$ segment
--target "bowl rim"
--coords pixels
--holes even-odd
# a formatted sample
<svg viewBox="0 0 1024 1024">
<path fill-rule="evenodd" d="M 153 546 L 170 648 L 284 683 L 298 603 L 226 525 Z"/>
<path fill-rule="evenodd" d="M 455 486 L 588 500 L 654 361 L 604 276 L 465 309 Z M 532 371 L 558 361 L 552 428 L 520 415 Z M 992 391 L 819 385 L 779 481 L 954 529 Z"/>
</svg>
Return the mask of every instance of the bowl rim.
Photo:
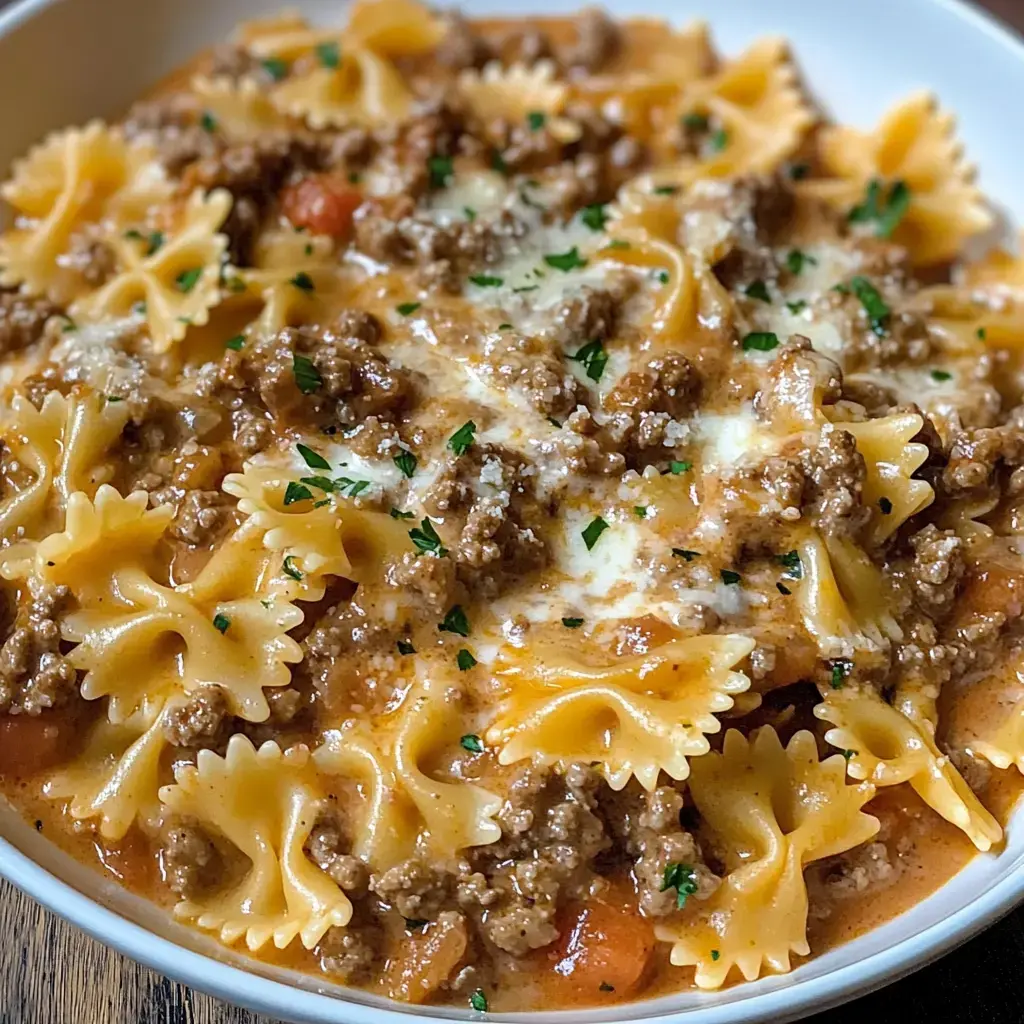
<svg viewBox="0 0 1024 1024">
<path fill-rule="evenodd" d="M 425 1015 L 412 1006 L 402 1009 L 351 1001 L 287 984 L 192 950 L 131 921 L 57 877 L 0 835 L 0 876 L 58 916 L 132 960 L 217 998 L 286 1020 L 311 1023 L 337 1021 L 346 1024 L 407 1024 L 414 1020 L 480 1020 L 480 1014 L 448 1007 L 431 1007 Z M 796 980 L 791 984 L 722 1005 L 660 1012 L 652 1016 L 631 1017 L 646 1024 L 784 1024 L 814 1012 L 825 1011 L 902 978 L 936 960 L 1005 916 L 1024 900 L 1024 872 L 1016 872 L 999 879 L 973 901 L 908 938 L 820 976 Z M 922 5 L 943 9 L 1024 63 L 1024 37 L 970 0 L 918 0 Z M 0 38 L 7 35 L 48 8 L 66 0 L 17 0 L 0 13 Z M 488 1020 L 538 1021 L 538 1013 L 487 1014 Z M 623 1004 L 622 1009 L 642 1007 L 643 1003 Z"/>
</svg>

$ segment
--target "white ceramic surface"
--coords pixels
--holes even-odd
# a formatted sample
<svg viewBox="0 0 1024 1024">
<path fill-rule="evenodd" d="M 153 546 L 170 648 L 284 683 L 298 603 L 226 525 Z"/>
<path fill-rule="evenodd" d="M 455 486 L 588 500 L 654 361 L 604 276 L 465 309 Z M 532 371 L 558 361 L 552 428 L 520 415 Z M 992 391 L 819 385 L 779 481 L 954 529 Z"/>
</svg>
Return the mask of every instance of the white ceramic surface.
<svg viewBox="0 0 1024 1024">
<path fill-rule="evenodd" d="M 731 53 L 759 34 L 786 34 L 818 98 L 838 119 L 868 126 L 892 100 L 915 88 L 932 87 L 961 118 L 961 135 L 982 170 L 982 186 L 1014 218 L 1024 223 L 1024 188 L 1020 188 L 1020 144 L 1024 129 L 1024 45 L 968 7 L 950 0 L 689 0 L 668 4 L 647 0 L 603 0 L 614 13 L 667 16 L 681 23 L 697 15 L 711 19 L 722 49 Z M 47 131 L 101 115 L 116 115 L 131 99 L 198 49 L 224 37 L 237 20 L 285 7 L 283 0 L 25 0 L 0 17 L 0 169 Z M 480 1017 L 465 1009 L 400 1009 L 372 997 L 319 984 L 316 979 L 257 965 L 168 920 L 163 914 L 60 853 L 0 801 L 0 873 L 41 902 L 102 941 L 176 979 L 279 1019 L 346 1024 L 408 1024 L 414 1016 L 458 1020 Z M 1024 898 L 1024 808 L 1009 829 L 1006 847 L 997 855 L 978 857 L 944 888 L 906 914 L 789 974 L 709 994 L 682 994 L 623 1008 L 542 1014 L 543 1020 L 571 1024 L 647 1019 L 682 1024 L 778 1024 L 833 1005 L 909 973 L 984 928 Z M 466 0 L 469 12 L 554 13 L 579 6 L 571 0 Z M 322 0 L 288 0 L 318 22 L 342 18 L 344 3 Z M 531 1015 L 489 1015 L 498 1020 L 542 1019 Z"/>
</svg>

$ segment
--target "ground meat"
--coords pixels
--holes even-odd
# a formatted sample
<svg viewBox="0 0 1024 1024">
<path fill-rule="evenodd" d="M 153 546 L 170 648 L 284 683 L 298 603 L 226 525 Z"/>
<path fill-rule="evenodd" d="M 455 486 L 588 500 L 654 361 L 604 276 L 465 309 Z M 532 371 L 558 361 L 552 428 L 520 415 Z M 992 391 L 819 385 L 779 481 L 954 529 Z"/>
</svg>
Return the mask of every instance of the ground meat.
<svg viewBox="0 0 1024 1024">
<path fill-rule="evenodd" d="M 870 517 L 871 510 L 863 505 L 861 496 L 866 474 L 865 461 L 857 449 L 854 437 L 839 426 L 825 426 L 816 447 L 807 450 L 803 456 L 803 470 L 806 480 L 804 497 L 805 505 L 804 510 L 826 535 L 853 536 L 862 528 Z"/>
<path fill-rule="evenodd" d="M 507 34 L 502 47 L 502 54 L 506 63 L 521 63 L 531 66 L 539 61 L 553 56 L 554 50 L 551 41 L 546 32 L 538 28 L 531 27 L 520 29 L 514 29 Z"/>
<path fill-rule="evenodd" d="M 557 311 L 552 336 L 572 355 L 576 350 L 591 341 L 606 341 L 615 334 L 623 305 L 639 287 L 634 276 L 624 273 L 613 278 L 606 287 L 599 288 L 584 286 L 577 295 L 563 303 Z"/>
<path fill-rule="evenodd" d="M 825 355 L 815 351 L 809 339 L 801 335 L 794 335 L 779 350 L 768 371 L 768 380 L 755 397 L 754 406 L 759 418 L 772 423 L 777 430 L 794 429 L 805 429 L 816 421 L 820 405 L 833 405 L 842 394 L 843 376 L 837 364 Z"/>
<path fill-rule="evenodd" d="M 915 555 L 908 572 L 915 599 L 924 612 L 933 619 L 939 619 L 949 612 L 956 597 L 959 584 L 964 574 L 963 542 L 953 530 L 940 530 L 933 524 L 929 524 L 909 539 Z"/>
<path fill-rule="evenodd" d="M 447 30 L 445 35 L 435 50 L 435 58 L 441 66 L 456 71 L 481 67 L 495 56 L 493 49 L 485 39 L 474 31 L 470 23 L 457 12 L 450 12 L 445 18 Z"/>
<path fill-rule="evenodd" d="M 441 614 L 454 603 L 453 595 L 456 584 L 456 563 L 450 558 L 406 552 L 400 562 L 389 565 L 384 577 L 389 585 L 418 599 L 426 610 L 435 615 Z"/>
<path fill-rule="evenodd" d="M 893 864 L 885 842 L 872 842 L 856 847 L 848 852 L 829 859 L 815 866 L 815 874 L 821 879 L 826 899 L 841 900 L 862 894 L 870 889 L 874 890 L 887 887 L 895 882 L 900 872 L 899 862 Z"/>
<path fill-rule="evenodd" d="M 450 874 L 441 866 L 431 861 L 418 857 L 413 857 L 394 866 L 381 874 L 372 876 L 371 890 L 406 919 L 431 920 L 437 916 L 451 896 L 453 880 Z"/>
<path fill-rule="evenodd" d="M 546 204 L 551 215 L 566 219 L 586 205 L 610 202 L 624 183 L 636 175 L 646 162 L 648 154 L 646 145 L 631 136 L 623 136 L 617 131 L 598 142 L 596 151 L 575 152 L 583 148 L 589 136 L 585 134 L 581 142 L 566 150 L 566 158 L 545 173 L 543 180 L 547 195 Z"/>
<path fill-rule="evenodd" d="M 368 883 L 368 871 L 363 861 L 347 852 L 341 852 L 351 845 L 345 842 L 338 822 L 328 817 L 317 822 L 305 844 L 305 848 L 311 860 L 331 877 L 341 889 L 355 897 L 363 895 L 366 891 Z"/>
<path fill-rule="evenodd" d="M 949 452 L 948 461 L 941 478 L 942 485 L 947 493 L 952 494 L 982 490 L 993 483 L 996 471 L 1001 466 L 1017 467 L 1024 464 L 1024 428 L 1015 423 L 1015 415 L 1011 413 L 1010 422 L 1002 426 L 977 428 L 962 431 L 954 437 Z"/>
<path fill-rule="evenodd" d="M 244 78 L 253 80 L 263 85 L 269 84 L 273 79 L 263 62 L 243 46 L 232 43 L 215 46 L 210 54 L 208 74 L 211 78 L 230 78 L 234 83 Z"/>
<path fill-rule="evenodd" d="M 537 411 L 548 417 L 563 419 L 575 408 L 579 400 L 579 389 L 577 381 L 560 352 L 542 338 L 502 331 L 496 341 L 487 345 L 484 352 L 485 360 L 483 367 L 493 384 L 507 388 L 516 388 L 523 393 Z"/>
<path fill-rule="evenodd" d="M 70 601 L 70 593 L 67 587 L 45 583 L 35 576 L 28 578 L 29 604 L 20 608 L 12 630 L 0 649 L 0 712 L 36 715 L 46 709 L 60 706 L 67 701 L 76 688 L 77 671 L 60 651 L 60 631 L 57 619 Z"/>
<path fill-rule="evenodd" d="M 215 748 L 224 743 L 232 721 L 227 700 L 223 690 L 218 686 L 211 685 L 201 687 L 192 692 L 184 703 L 169 709 L 162 726 L 165 738 L 174 746 L 194 749 Z"/>
<path fill-rule="evenodd" d="M 347 928 L 331 927 L 316 948 L 322 970 L 346 984 L 353 984 L 366 980 L 371 974 L 376 964 L 383 939 L 383 933 L 380 928 L 373 925 L 354 926 L 350 924 Z"/>
<path fill-rule="evenodd" d="M 222 492 L 210 490 L 192 490 L 185 495 L 170 528 L 172 534 L 193 547 L 204 547 L 209 545 L 218 537 L 226 521 L 226 512 L 230 506 Z"/>
<path fill-rule="evenodd" d="M 59 313 L 59 309 L 45 298 L 30 298 L 14 292 L 2 291 L 0 295 L 0 356 L 4 356 L 21 350 L 42 339 L 47 319 Z"/>
<path fill-rule="evenodd" d="M 113 250 L 103 241 L 88 230 L 75 232 L 71 237 L 68 249 L 62 258 L 62 265 L 73 272 L 79 274 L 84 282 L 93 288 L 98 288 L 113 275 L 117 267 L 117 258 Z"/>
<path fill-rule="evenodd" d="M 207 833 L 200 828 L 176 818 L 165 826 L 162 833 L 159 858 L 161 872 L 165 883 L 171 891 L 187 899 L 194 898 L 216 884 L 223 868 L 223 864 L 216 848 Z"/>
<path fill-rule="evenodd" d="M 137 102 L 130 109 L 122 126 L 128 140 L 144 140 L 152 143 L 155 147 L 158 158 L 170 174 L 177 176 L 197 160 L 214 157 L 224 146 L 218 135 L 203 128 L 199 123 L 201 113 L 196 96 L 186 92 L 175 92 L 156 99 Z"/>
<path fill-rule="evenodd" d="M 616 22 L 612 20 L 604 10 L 594 7 L 588 7 L 579 12 L 575 20 L 577 36 L 573 44 L 561 50 L 559 55 L 562 63 L 568 68 L 576 68 L 592 73 L 597 71 L 615 56 L 621 44 L 621 31 Z"/>
</svg>

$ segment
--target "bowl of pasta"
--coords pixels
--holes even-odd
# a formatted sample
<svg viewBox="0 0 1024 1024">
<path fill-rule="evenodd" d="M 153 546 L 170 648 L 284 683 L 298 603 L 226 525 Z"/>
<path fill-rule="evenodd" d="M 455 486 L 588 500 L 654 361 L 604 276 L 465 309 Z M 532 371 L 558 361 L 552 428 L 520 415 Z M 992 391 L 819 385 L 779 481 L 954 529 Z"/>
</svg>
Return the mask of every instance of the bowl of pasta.
<svg viewBox="0 0 1024 1024">
<path fill-rule="evenodd" d="M 0 874 L 96 937 L 171 976 L 279 1019 L 366 1024 L 432 1018 L 782 1022 L 827 1007 L 910 972 L 1003 915 L 1024 896 L 1024 839 L 1013 811 L 1024 771 L 1024 685 L 1019 654 L 1023 595 L 1024 271 L 1012 228 L 1024 205 L 1015 184 L 1024 115 L 1003 99 L 1024 89 L 1024 47 L 967 7 L 951 2 L 721 0 L 709 25 L 688 1 L 661 22 L 638 0 L 591 7 L 473 2 L 461 13 L 398 0 L 277 7 L 276 0 L 93 0 L 74 4 L 26 0 L 0 16 L 0 142 L 5 220 L 0 239 L 0 572 Z"/>
</svg>

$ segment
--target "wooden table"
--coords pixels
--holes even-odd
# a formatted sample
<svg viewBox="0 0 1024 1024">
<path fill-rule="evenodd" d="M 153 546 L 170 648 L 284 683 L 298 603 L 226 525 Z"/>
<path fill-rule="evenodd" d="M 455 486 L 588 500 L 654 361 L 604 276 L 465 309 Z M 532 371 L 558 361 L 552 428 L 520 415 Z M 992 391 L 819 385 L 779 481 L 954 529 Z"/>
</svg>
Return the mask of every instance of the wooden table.
<svg viewBox="0 0 1024 1024">
<path fill-rule="evenodd" d="M 237 1009 L 158 975 L 90 939 L 0 880 L 0 1024 L 275 1024 L 267 1018 Z M 814 1017 L 810 1024 L 911 1024 L 918 1021 L 953 1022 L 957 1024 L 1024 1024 L 1024 908 L 947 958 L 851 1006 Z M 982 0 L 982 4 L 1024 30 L 1024 0 Z"/>
</svg>

